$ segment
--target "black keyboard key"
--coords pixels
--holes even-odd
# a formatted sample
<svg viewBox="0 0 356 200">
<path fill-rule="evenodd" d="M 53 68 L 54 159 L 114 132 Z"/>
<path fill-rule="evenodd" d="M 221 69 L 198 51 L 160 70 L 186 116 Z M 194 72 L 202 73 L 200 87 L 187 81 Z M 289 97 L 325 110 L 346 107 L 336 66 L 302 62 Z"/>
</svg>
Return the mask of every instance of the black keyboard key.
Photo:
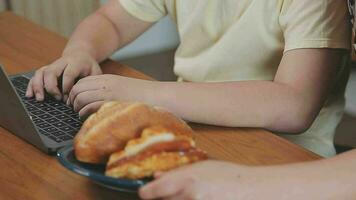
<svg viewBox="0 0 356 200">
<path fill-rule="evenodd" d="M 82 124 L 81 122 L 76 122 L 72 123 L 69 123 L 69 125 L 75 128 L 79 128 L 83 125 Z"/>
<path fill-rule="evenodd" d="M 54 131 L 56 132 L 51 132 L 51 134 L 58 137 L 58 136 L 62 136 L 66 134 L 65 133 L 60 131 Z"/>
<path fill-rule="evenodd" d="M 59 130 L 54 127 L 47 127 L 49 128 L 44 128 L 45 131 L 51 133 Z"/>
<path fill-rule="evenodd" d="M 58 128 L 60 128 L 66 126 L 66 124 L 62 122 L 55 122 L 57 123 L 53 123 L 52 125 Z"/>
<path fill-rule="evenodd" d="M 24 103 L 27 99 L 30 99 L 28 97 L 24 96 L 20 96 L 20 97 Z"/>
<path fill-rule="evenodd" d="M 61 111 L 66 111 L 71 110 L 71 108 L 67 106 L 60 106 L 55 108 Z"/>
<path fill-rule="evenodd" d="M 55 111 L 55 109 L 51 107 L 47 106 L 44 107 L 40 109 L 47 112 L 54 111 Z"/>
<path fill-rule="evenodd" d="M 26 102 L 28 102 L 30 104 L 34 104 L 38 103 L 35 98 L 29 98 L 31 99 L 27 99 Z"/>
<path fill-rule="evenodd" d="M 12 81 L 12 84 L 16 87 L 14 88 L 24 90 L 25 89 L 26 91 L 27 87 L 27 84 L 24 84 L 20 82 L 16 81 Z"/>
<path fill-rule="evenodd" d="M 36 102 L 34 98 L 34 97 L 30 98 L 25 98 L 22 100 L 26 103 L 25 104 L 32 106 L 36 106 Z"/>
<path fill-rule="evenodd" d="M 80 121 L 81 120 L 78 114 L 73 114 L 75 115 L 70 115 L 71 118 L 75 119 Z"/>
<path fill-rule="evenodd" d="M 32 106 L 26 106 L 27 111 L 30 112 L 38 111 L 38 109 Z"/>
<path fill-rule="evenodd" d="M 56 110 L 48 112 L 50 114 L 55 116 L 58 115 L 63 114 L 59 111 Z"/>
<path fill-rule="evenodd" d="M 23 85 L 19 85 L 17 86 L 16 87 L 16 88 L 22 90 L 22 91 L 26 91 L 27 87 L 28 86 Z"/>
<path fill-rule="evenodd" d="M 72 139 L 74 137 L 67 135 L 63 135 L 65 136 L 59 136 L 60 139 L 64 141 L 67 141 Z"/>
<path fill-rule="evenodd" d="M 68 115 L 77 115 L 78 113 L 71 109 L 72 110 L 65 111 L 64 113 Z"/>
<path fill-rule="evenodd" d="M 68 132 L 72 131 L 74 129 L 71 127 L 67 126 L 63 126 L 59 128 L 60 130 L 67 133 Z"/>
<path fill-rule="evenodd" d="M 34 115 L 38 115 L 36 116 L 44 114 L 46 112 L 39 110 L 35 110 L 30 112 Z"/>
<path fill-rule="evenodd" d="M 36 124 L 40 124 L 45 122 L 44 121 L 38 118 L 34 119 L 31 120 Z"/>
<path fill-rule="evenodd" d="M 20 77 L 16 77 L 12 79 L 23 84 L 27 85 L 29 81 L 29 79 L 22 76 L 18 76 Z"/>
<path fill-rule="evenodd" d="M 60 122 L 59 121 L 57 118 L 51 117 L 53 118 L 45 119 L 45 121 L 51 124 L 56 122 Z"/>
<path fill-rule="evenodd" d="M 52 117 L 50 116 L 52 115 L 46 114 L 41 114 L 43 115 L 38 115 L 38 117 L 45 120 Z"/>
<path fill-rule="evenodd" d="M 22 85 L 22 83 L 17 81 L 14 79 L 10 81 L 12 82 L 12 84 L 16 87 L 20 85 Z"/>
<path fill-rule="evenodd" d="M 74 123 L 77 122 L 77 121 L 71 118 L 66 118 L 68 119 L 61 120 L 68 124 Z"/>
<path fill-rule="evenodd" d="M 67 119 L 68 117 L 69 119 L 69 116 L 64 114 L 60 114 L 62 115 L 57 115 L 56 118 L 63 120 Z"/>
<path fill-rule="evenodd" d="M 46 105 L 46 104 L 42 102 L 37 102 L 33 105 L 36 107 L 41 109 L 47 106 Z"/>
<path fill-rule="evenodd" d="M 42 129 L 46 130 L 47 127 L 49 127 L 51 126 L 47 123 L 42 123 L 40 124 L 36 124 L 36 126 Z"/>
<path fill-rule="evenodd" d="M 58 101 L 56 102 L 49 102 L 47 103 L 53 107 L 58 107 L 64 104 L 58 102 Z"/>
</svg>

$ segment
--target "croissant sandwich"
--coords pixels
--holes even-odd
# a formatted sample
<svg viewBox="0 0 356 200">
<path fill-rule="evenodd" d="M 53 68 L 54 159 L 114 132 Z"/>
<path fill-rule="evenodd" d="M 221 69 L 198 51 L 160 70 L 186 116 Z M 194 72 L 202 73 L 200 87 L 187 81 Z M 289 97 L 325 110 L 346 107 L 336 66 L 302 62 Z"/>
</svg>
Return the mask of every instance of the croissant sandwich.
<svg viewBox="0 0 356 200">
<path fill-rule="evenodd" d="M 117 102 L 109 102 L 102 105 L 100 109 L 86 120 L 81 129 L 74 140 L 75 155 L 78 160 L 83 162 L 97 164 L 106 164 L 106 175 L 114 177 L 137 179 L 150 176 L 157 171 L 166 171 L 187 164 L 206 159 L 206 154 L 195 147 L 195 143 L 193 139 L 193 131 L 185 122 L 172 114 L 160 108 L 150 106 L 141 103 Z"/>
<path fill-rule="evenodd" d="M 145 128 L 140 138 L 134 139 L 129 141 L 124 150 L 112 154 L 106 168 L 106 175 L 118 178 L 139 179 L 145 177 L 151 176 L 158 171 L 165 171 L 198 161 L 207 159 L 206 153 L 197 149 L 191 136 L 183 135 L 175 132 L 174 130 L 159 126 L 154 126 L 156 127 Z"/>
</svg>

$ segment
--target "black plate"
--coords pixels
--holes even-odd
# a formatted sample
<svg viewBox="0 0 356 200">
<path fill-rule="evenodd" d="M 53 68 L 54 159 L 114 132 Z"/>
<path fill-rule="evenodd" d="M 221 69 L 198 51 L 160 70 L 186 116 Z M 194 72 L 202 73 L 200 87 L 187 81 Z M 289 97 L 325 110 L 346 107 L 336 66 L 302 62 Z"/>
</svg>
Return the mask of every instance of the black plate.
<svg viewBox="0 0 356 200">
<path fill-rule="evenodd" d="M 136 180 L 132 180 L 116 178 L 105 176 L 105 165 L 98 165 L 83 163 L 77 160 L 74 155 L 74 151 L 73 146 L 66 146 L 57 152 L 57 157 L 60 163 L 66 168 L 74 172 L 83 176 L 87 177 L 96 183 L 105 187 L 116 190 L 126 192 L 136 192 L 142 186 L 150 181 L 152 179 Z"/>
</svg>

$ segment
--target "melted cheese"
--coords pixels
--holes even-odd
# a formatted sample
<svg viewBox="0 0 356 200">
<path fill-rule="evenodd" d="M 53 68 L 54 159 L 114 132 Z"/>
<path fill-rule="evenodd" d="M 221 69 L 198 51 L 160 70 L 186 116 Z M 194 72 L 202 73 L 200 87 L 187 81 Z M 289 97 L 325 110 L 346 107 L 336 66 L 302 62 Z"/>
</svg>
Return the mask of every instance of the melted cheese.
<svg viewBox="0 0 356 200">
<path fill-rule="evenodd" d="M 122 157 L 126 157 L 133 156 L 137 154 L 147 148 L 157 143 L 165 142 L 169 142 L 174 140 L 175 139 L 175 135 L 171 133 L 167 132 L 168 133 L 164 133 L 157 135 L 151 136 L 143 142 L 143 143 L 130 146 L 127 146 L 127 148 L 125 148 L 125 152 L 122 156 Z"/>
</svg>

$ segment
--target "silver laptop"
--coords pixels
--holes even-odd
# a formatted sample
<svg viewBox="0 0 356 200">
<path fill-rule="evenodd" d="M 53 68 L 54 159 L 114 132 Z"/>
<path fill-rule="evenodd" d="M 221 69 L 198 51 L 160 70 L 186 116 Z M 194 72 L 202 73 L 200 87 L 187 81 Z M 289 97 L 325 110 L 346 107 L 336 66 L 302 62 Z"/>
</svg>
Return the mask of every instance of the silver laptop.
<svg viewBox="0 0 356 200">
<path fill-rule="evenodd" d="M 25 95 L 27 85 L 33 73 L 20 74 L 8 77 L 2 66 L 0 66 L 0 126 L 8 130 L 12 133 L 25 140 L 46 153 L 54 153 L 61 147 L 71 144 L 73 138 L 80 128 L 82 123 L 77 113 L 70 107 L 61 102 L 56 100 L 48 94 L 43 102 L 38 102 L 33 98 L 26 98 Z"/>
</svg>

